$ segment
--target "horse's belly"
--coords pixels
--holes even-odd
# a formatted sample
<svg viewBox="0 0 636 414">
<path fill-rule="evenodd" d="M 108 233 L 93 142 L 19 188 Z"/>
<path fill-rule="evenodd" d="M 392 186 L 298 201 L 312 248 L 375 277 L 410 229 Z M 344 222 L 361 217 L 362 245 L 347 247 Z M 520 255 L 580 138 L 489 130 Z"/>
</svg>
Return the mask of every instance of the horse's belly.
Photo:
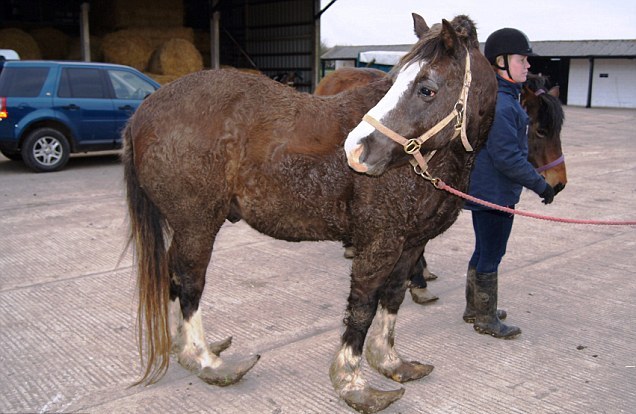
<svg viewBox="0 0 636 414">
<path fill-rule="evenodd" d="M 342 240 L 346 231 L 347 223 L 345 214 L 346 210 L 343 202 L 341 207 L 336 203 L 327 203 L 295 204 L 290 199 L 272 199 L 271 197 L 266 200 L 261 198 L 260 203 L 253 203 L 249 200 L 237 201 L 233 212 L 245 221 L 256 230 L 271 237 L 288 241 L 305 241 Z"/>
<path fill-rule="evenodd" d="M 349 171 L 336 156 L 318 158 L 291 153 L 273 157 L 270 162 L 260 166 L 252 165 L 241 169 L 233 186 L 235 190 L 232 199 L 232 211 L 258 231 L 278 239 L 293 241 L 341 240 L 348 229 L 348 212 L 352 185 L 349 179 Z"/>
</svg>

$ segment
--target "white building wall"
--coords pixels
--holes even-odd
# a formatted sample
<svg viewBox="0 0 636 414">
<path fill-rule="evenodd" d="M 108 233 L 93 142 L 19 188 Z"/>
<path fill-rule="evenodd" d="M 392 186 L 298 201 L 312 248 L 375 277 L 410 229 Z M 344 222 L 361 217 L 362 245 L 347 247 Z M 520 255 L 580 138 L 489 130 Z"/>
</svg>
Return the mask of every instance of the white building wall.
<svg viewBox="0 0 636 414">
<path fill-rule="evenodd" d="M 587 103 L 587 96 L 589 73 L 589 61 L 586 59 L 571 59 L 570 63 L 568 81 L 568 92 L 567 101 L 568 105 L 579 106 L 585 106 Z"/>
<path fill-rule="evenodd" d="M 355 61 L 351 60 L 336 60 L 335 65 L 335 69 L 338 69 L 346 67 L 355 67 Z"/>
<path fill-rule="evenodd" d="M 592 94 L 591 107 L 597 107 L 636 108 L 636 59 L 595 59 L 592 83 Z M 587 103 L 587 98 L 589 78 L 589 67 L 590 63 L 588 59 L 571 59 L 568 85 L 568 105 L 585 106 Z"/>
</svg>

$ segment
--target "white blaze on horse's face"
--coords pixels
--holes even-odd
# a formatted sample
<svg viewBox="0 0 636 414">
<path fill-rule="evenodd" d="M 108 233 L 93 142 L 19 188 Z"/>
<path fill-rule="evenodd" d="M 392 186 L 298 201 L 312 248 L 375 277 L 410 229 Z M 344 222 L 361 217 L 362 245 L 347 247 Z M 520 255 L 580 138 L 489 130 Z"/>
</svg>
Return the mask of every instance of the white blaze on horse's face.
<svg viewBox="0 0 636 414">
<path fill-rule="evenodd" d="M 400 71 L 394 83 L 387 93 L 367 114 L 381 122 L 384 116 L 389 112 L 396 107 L 401 97 L 408 89 L 422 68 L 425 62 L 418 62 L 407 65 Z M 374 132 L 375 128 L 363 119 L 348 135 L 344 145 L 344 148 L 350 167 L 359 172 L 366 172 L 368 167 L 358 161 L 363 149 L 360 143 L 361 140 Z"/>
</svg>

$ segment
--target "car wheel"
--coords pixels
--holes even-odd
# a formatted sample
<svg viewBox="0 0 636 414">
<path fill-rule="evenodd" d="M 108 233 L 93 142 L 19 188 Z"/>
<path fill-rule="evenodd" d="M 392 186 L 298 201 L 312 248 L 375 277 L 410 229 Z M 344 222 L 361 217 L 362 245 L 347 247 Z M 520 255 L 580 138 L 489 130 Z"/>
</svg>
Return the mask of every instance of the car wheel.
<svg viewBox="0 0 636 414">
<path fill-rule="evenodd" d="M 20 161 L 22 160 L 22 156 L 21 153 L 17 152 L 10 152 L 2 150 L 0 150 L 0 153 L 4 156 L 10 160 L 15 161 Z"/>
<path fill-rule="evenodd" d="M 65 135 L 58 130 L 51 128 L 41 128 L 35 130 L 28 135 L 22 146 L 22 158 L 27 166 L 37 172 L 50 172 L 59 170 L 65 166 L 69 159 L 70 153 L 70 148 L 69 143 Z"/>
</svg>

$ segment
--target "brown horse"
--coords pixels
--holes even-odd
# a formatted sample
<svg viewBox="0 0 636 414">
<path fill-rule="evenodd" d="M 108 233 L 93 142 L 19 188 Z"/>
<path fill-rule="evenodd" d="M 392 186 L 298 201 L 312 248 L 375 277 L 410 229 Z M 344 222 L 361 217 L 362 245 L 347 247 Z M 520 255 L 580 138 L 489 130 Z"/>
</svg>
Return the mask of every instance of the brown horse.
<svg viewBox="0 0 636 414">
<path fill-rule="evenodd" d="M 563 190 L 567 182 L 567 176 L 560 136 L 565 115 L 559 97 L 559 86 L 549 87 L 549 81 L 547 77 L 535 74 L 529 74 L 522 90 L 521 103 L 531 119 L 528 134 L 528 143 L 529 149 L 528 158 L 538 171 L 555 190 L 556 195 Z M 345 67 L 335 70 L 323 78 L 319 83 L 314 93 L 323 96 L 334 95 L 347 90 L 363 86 L 383 77 L 389 77 L 389 74 L 378 69 Z M 412 276 L 413 286 L 421 286 L 424 281 L 438 278 L 428 267 L 424 255 L 418 264 L 416 272 Z M 355 253 L 350 243 L 345 243 L 345 257 L 352 258 Z M 418 293 L 425 300 L 431 300 L 437 297 L 430 294 Z M 411 289 L 415 301 L 418 294 Z"/>
<path fill-rule="evenodd" d="M 559 86 L 548 87 L 549 79 L 543 75 L 529 74 L 522 90 L 521 103 L 531 119 L 528 132 L 528 144 L 529 148 L 528 159 L 535 167 L 539 173 L 543 175 L 548 183 L 555 188 L 555 194 L 564 189 L 567 182 L 566 166 L 564 160 L 560 136 L 565 117 L 562 105 L 559 99 Z"/>
<path fill-rule="evenodd" d="M 259 355 L 231 365 L 218 355 L 230 342 L 207 345 L 199 304 L 216 235 L 225 220 L 244 220 L 261 233 L 284 240 L 351 240 L 358 253 L 353 262 L 344 333 L 330 369 L 330 377 L 337 394 L 355 409 L 364 412 L 380 411 L 403 395 L 404 389 L 381 391 L 368 386 L 361 369 L 363 346 L 370 366 L 399 383 L 421 378 L 433 371 L 430 365 L 402 360 L 394 346 L 394 327 L 411 273 L 427 240 L 446 230 L 457 218 L 462 200 L 439 191 L 416 175 L 408 164 L 375 178 L 351 171 L 341 147 L 345 138 L 369 109 L 393 107 L 391 125 L 414 135 L 429 129 L 456 107 L 458 94 L 465 93 L 469 103 L 457 120 L 464 123 L 466 143 L 477 149 L 484 143 L 494 112 L 496 81 L 490 66 L 479 50 L 475 25 L 466 15 L 429 28 L 421 17 L 414 14 L 414 27 L 419 39 L 393 77 L 327 98 L 299 92 L 267 78 L 228 70 L 211 70 L 188 75 L 164 87 L 146 99 L 126 126 L 123 158 L 131 228 L 137 259 L 138 275 L 140 354 L 146 369 L 141 382 L 156 382 L 166 371 L 172 349 L 182 365 L 210 384 L 228 385 L 237 381 L 257 362 Z M 437 155 L 430 160 L 430 167 L 456 188 L 465 189 L 474 157 L 458 140 L 450 140 L 446 130 L 431 140 L 430 149 L 437 149 Z M 472 72 L 470 89 L 461 81 Z"/>
<path fill-rule="evenodd" d="M 387 73 L 381 70 L 373 68 L 343 67 L 325 76 L 318 84 L 314 92 L 315 95 L 324 96 L 334 95 L 345 90 L 367 85 L 370 83 L 382 78 L 388 77 Z"/>
</svg>

